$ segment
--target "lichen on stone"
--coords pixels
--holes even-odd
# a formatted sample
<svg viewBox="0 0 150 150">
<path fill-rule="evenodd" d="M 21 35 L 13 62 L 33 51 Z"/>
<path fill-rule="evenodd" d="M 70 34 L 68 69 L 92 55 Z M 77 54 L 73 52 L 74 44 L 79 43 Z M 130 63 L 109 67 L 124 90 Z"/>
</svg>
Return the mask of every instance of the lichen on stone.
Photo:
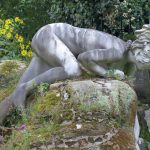
<svg viewBox="0 0 150 150">
<path fill-rule="evenodd" d="M 118 81 L 110 81 L 102 80 L 97 83 L 90 81 L 71 81 L 66 83 L 62 83 L 55 85 L 51 85 L 49 90 L 42 94 L 36 91 L 35 96 L 33 96 L 34 101 L 30 104 L 28 108 L 22 116 L 22 119 L 18 121 L 18 126 L 22 124 L 26 124 L 26 129 L 22 132 L 18 132 L 14 131 L 7 142 L 3 145 L 5 149 L 10 146 L 20 149 L 22 145 L 28 149 L 35 149 L 33 148 L 42 149 L 59 149 L 63 148 L 74 149 L 98 148 L 102 146 L 101 148 L 108 148 L 112 145 L 114 149 L 117 148 L 123 148 L 128 145 L 132 148 L 134 148 L 134 142 L 132 129 L 134 120 L 130 119 L 130 115 L 134 117 L 136 109 L 134 108 L 136 104 L 134 102 L 136 99 L 135 93 L 131 91 L 127 91 L 131 88 L 127 85 Z M 128 124 L 129 119 L 131 123 L 131 126 L 127 126 L 128 130 L 123 130 L 123 123 Z M 121 123 L 117 121 L 121 118 Z M 63 95 L 68 95 L 67 98 Z M 122 140 L 120 140 L 121 136 L 123 137 Z M 123 135 L 124 131 L 126 133 Z M 118 120 L 115 118 L 119 118 Z M 19 142 L 19 144 L 15 144 Z"/>
<path fill-rule="evenodd" d="M 0 75 L 7 76 L 11 74 L 15 73 L 16 70 L 18 70 L 19 66 L 15 61 L 7 61 L 4 63 L 0 64 Z"/>
<path fill-rule="evenodd" d="M 8 94 L 11 94 L 15 88 L 16 85 L 22 73 L 26 66 L 24 63 L 16 61 L 9 60 L 5 61 L 7 60 L 0 62 L 0 101 L 4 99 L 6 97 L 10 95 Z"/>
</svg>

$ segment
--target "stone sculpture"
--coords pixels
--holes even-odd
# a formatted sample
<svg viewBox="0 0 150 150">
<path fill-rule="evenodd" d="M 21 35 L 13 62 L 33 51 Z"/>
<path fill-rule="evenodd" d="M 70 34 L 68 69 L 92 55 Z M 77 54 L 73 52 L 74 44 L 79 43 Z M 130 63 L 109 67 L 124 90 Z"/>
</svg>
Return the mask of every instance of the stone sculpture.
<svg viewBox="0 0 150 150">
<path fill-rule="evenodd" d="M 141 69 L 150 68 L 150 41 L 149 37 L 150 33 L 150 25 L 144 25 L 142 30 L 137 31 L 137 40 L 131 44 L 131 42 L 126 42 L 112 35 L 91 29 L 87 29 L 75 27 L 65 23 L 53 23 L 55 24 L 50 24 L 43 27 L 36 33 L 32 40 L 32 46 L 34 55 L 29 66 L 21 78 L 14 92 L 10 96 L 0 103 L 0 121 L 1 123 L 9 111 L 9 110 L 12 105 L 16 107 L 25 107 L 25 99 L 29 92 L 42 82 L 52 83 L 56 81 L 70 78 L 81 75 L 81 67 L 100 76 L 109 76 L 109 68 L 111 65 L 118 64 L 132 64 L 133 68 L 136 66 Z M 123 72 L 124 71 L 114 70 L 113 74 L 119 75 L 121 79 L 125 76 Z"/>
</svg>

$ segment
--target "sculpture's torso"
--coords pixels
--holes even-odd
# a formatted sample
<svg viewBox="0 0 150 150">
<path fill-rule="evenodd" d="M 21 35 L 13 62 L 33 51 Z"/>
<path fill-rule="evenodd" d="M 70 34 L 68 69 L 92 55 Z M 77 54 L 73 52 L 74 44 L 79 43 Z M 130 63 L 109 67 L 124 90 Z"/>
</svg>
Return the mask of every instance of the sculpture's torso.
<svg viewBox="0 0 150 150">
<path fill-rule="evenodd" d="M 47 34 L 51 35 L 54 34 L 67 46 L 74 55 L 77 55 L 85 51 L 96 49 L 105 49 L 114 48 L 119 50 L 117 51 L 121 51 L 124 53 L 125 50 L 126 52 L 126 42 L 125 42 L 118 38 L 109 34 L 95 30 L 75 27 L 65 23 L 52 23 L 54 24 L 49 24 L 43 27 L 39 30 L 35 36 L 39 35 L 40 33 L 40 31 L 45 30 L 44 37 Z M 42 37 L 41 34 L 40 37 Z"/>
</svg>

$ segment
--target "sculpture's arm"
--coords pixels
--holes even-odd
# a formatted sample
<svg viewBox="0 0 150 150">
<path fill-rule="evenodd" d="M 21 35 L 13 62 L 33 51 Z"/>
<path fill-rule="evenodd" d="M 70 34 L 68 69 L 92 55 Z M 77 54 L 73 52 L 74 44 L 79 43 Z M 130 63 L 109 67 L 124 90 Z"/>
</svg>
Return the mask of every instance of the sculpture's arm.
<svg viewBox="0 0 150 150">
<path fill-rule="evenodd" d="M 107 76 L 107 72 L 108 72 L 107 68 L 105 64 L 108 63 L 110 63 L 115 62 L 123 58 L 123 53 L 122 53 L 118 50 L 111 48 L 113 49 L 98 49 L 92 50 L 82 53 L 78 56 L 78 60 L 86 69 L 95 73 L 101 76 Z M 120 71 L 116 71 L 116 73 L 120 73 L 118 72 Z M 120 72 L 122 75 L 123 73 Z"/>
</svg>

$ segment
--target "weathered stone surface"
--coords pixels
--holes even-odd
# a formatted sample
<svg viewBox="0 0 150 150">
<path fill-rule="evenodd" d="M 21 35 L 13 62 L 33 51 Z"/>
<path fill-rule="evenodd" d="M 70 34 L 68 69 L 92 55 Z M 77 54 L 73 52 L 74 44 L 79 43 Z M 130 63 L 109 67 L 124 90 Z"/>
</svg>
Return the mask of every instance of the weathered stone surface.
<svg viewBox="0 0 150 150">
<path fill-rule="evenodd" d="M 1 84 L 0 86 L 3 84 L 9 83 L 8 82 L 9 79 L 13 79 L 14 77 L 15 76 L 21 73 L 22 73 L 22 71 L 26 68 L 26 64 L 20 61 L 14 60 L 2 60 L 4 61 L 0 61 L 0 84 Z"/>
<path fill-rule="evenodd" d="M 21 70 L 26 68 L 26 64 L 21 61 L 15 60 L 3 60 L 1 61 L 0 62 L 0 68 L 2 69 L 3 66 L 9 63 L 12 64 L 13 64 L 17 65 L 17 68 L 16 68 L 13 66 L 11 66 L 11 69 L 16 70 L 16 71 Z M 8 71 L 7 69 L 6 71 Z"/>
<path fill-rule="evenodd" d="M 59 93 L 62 103 L 62 109 L 65 110 L 59 114 L 62 118 L 61 124 L 61 128 L 51 138 L 47 143 L 46 147 L 58 149 L 59 148 L 63 149 L 66 148 L 70 149 L 75 148 L 85 149 L 104 150 L 118 150 L 135 150 L 135 140 L 133 131 L 134 123 L 136 112 L 136 102 L 137 98 L 135 93 L 133 89 L 127 84 L 120 81 L 112 80 L 99 80 L 95 80 L 73 81 L 69 81 L 65 83 L 57 83 L 50 86 L 51 91 L 55 90 L 58 96 Z M 69 107 L 68 104 L 72 103 Z M 66 97 L 63 95 L 68 95 Z"/>
<path fill-rule="evenodd" d="M 0 61 L 0 101 L 2 100 L 11 94 L 11 93 L 15 87 L 14 87 L 16 83 L 19 79 L 22 73 L 26 67 L 26 64 L 20 61 L 16 60 L 2 60 L 4 61 Z"/>
<path fill-rule="evenodd" d="M 140 150 L 149 150 L 150 148 L 150 143 L 141 138 L 139 140 L 139 144 Z"/>
<path fill-rule="evenodd" d="M 142 71 L 137 71 L 135 75 L 136 79 L 134 83 L 135 85 L 135 89 L 139 98 L 140 101 L 146 103 L 150 103 L 150 75 L 148 71 L 149 70 L 146 70 Z"/>
<path fill-rule="evenodd" d="M 150 132 L 150 109 L 146 110 L 145 111 L 145 117 L 144 118 L 146 121 L 149 132 Z"/>
<path fill-rule="evenodd" d="M 45 93 L 47 95 L 41 97 L 43 99 L 37 103 L 34 103 L 32 109 L 36 109 L 37 112 L 30 116 L 32 122 L 26 123 L 27 128 L 24 130 L 32 136 L 31 140 L 29 144 L 31 149 L 69 149 L 110 150 L 132 150 L 136 149 L 135 144 L 134 130 L 133 130 L 135 118 L 137 107 L 136 105 L 137 97 L 133 89 L 127 84 L 123 82 L 115 80 L 95 79 L 91 80 L 70 81 L 60 82 L 50 85 L 50 90 Z M 54 127 L 54 132 L 50 129 L 53 125 L 56 126 L 58 125 L 58 128 Z M 37 132 L 38 128 L 45 131 L 42 132 Z M 18 132 L 17 143 L 21 133 Z M 43 128 L 45 127 L 44 122 L 47 124 L 45 130 Z M 45 138 L 40 139 L 41 136 Z M 47 132 L 52 132 L 50 133 L 44 133 Z M 42 135 L 47 134 L 44 136 Z"/>
</svg>

